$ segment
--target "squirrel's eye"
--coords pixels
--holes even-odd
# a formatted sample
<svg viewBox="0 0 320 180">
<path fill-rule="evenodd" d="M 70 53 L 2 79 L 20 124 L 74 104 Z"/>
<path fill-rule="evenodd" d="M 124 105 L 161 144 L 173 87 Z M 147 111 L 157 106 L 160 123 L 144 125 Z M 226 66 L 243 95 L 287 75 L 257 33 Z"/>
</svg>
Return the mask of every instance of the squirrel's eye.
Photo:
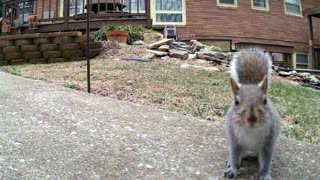
<svg viewBox="0 0 320 180">
<path fill-rule="evenodd" d="M 240 104 L 239 100 L 237 99 L 235 99 L 235 104 L 236 106 Z"/>
<path fill-rule="evenodd" d="M 265 97 L 263 102 L 265 103 L 263 104 L 267 104 L 267 99 Z"/>
</svg>

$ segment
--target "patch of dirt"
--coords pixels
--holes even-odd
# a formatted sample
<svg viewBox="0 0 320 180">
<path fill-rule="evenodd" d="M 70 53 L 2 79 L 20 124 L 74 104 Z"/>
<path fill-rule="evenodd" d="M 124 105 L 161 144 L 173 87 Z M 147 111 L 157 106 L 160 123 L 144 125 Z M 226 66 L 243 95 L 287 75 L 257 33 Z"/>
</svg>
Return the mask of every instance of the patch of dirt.
<svg viewBox="0 0 320 180">
<path fill-rule="evenodd" d="M 146 53 L 147 47 L 146 45 L 130 45 L 120 44 L 116 42 L 110 42 L 106 41 L 105 40 L 104 45 L 105 50 L 97 57 L 94 59 L 103 60 L 120 60 L 124 58 L 141 58 Z"/>
</svg>

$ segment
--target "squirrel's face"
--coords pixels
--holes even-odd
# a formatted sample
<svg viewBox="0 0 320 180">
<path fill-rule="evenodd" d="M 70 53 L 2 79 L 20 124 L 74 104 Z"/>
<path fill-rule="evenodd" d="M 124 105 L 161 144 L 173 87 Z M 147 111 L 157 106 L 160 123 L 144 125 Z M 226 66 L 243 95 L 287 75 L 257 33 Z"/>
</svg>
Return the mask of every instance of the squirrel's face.
<svg viewBox="0 0 320 180">
<path fill-rule="evenodd" d="M 264 79 L 261 83 L 257 84 L 244 84 L 242 85 L 236 84 L 232 79 L 231 82 L 232 89 L 234 93 L 234 108 L 237 114 L 240 115 L 241 119 L 237 120 L 240 121 L 238 122 L 246 126 L 251 127 L 259 126 L 259 124 L 263 124 L 266 120 L 265 115 L 265 110 L 266 112 L 268 102 L 267 97 L 267 78 L 264 78 Z"/>
<path fill-rule="evenodd" d="M 267 104 L 267 99 L 266 95 L 262 92 L 261 88 L 256 85 L 242 85 L 239 90 L 237 96 L 235 96 L 234 105 L 236 111 L 241 117 L 241 123 L 245 123 L 248 127 L 253 127 L 260 124 L 264 122 L 265 118 L 264 117 Z"/>
</svg>

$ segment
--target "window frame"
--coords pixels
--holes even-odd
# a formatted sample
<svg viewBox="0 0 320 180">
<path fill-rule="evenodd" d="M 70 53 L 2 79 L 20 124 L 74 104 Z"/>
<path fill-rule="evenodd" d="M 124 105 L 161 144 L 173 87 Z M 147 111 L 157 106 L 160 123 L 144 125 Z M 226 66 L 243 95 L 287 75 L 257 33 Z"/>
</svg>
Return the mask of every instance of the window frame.
<svg viewBox="0 0 320 180">
<path fill-rule="evenodd" d="M 297 69 L 297 55 L 299 54 L 300 55 L 306 55 L 307 57 L 307 64 L 303 64 L 299 63 L 302 65 L 307 65 L 306 69 L 310 68 L 309 67 L 309 54 L 308 53 L 298 52 L 294 52 L 293 56 L 294 64 L 295 69 Z M 302 68 L 298 68 L 299 69 L 304 69 Z"/>
<path fill-rule="evenodd" d="M 19 23 L 23 23 L 20 25 L 27 24 L 28 24 L 28 16 L 30 15 L 34 8 L 34 2 L 32 1 L 27 1 L 23 2 L 17 3 L 18 4 L 17 9 L 17 21 L 18 19 Z M 30 3 L 29 6 L 26 6 L 27 3 Z"/>
<path fill-rule="evenodd" d="M 237 8 L 238 5 L 237 0 L 234 0 L 234 4 L 221 3 L 220 0 L 217 0 L 217 6 L 222 7 L 226 7 Z"/>
<path fill-rule="evenodd" d="M 64 13 L 64 0 L 60 0 L 59 5 L 60 3 L 59 8 L 59 17 L 63 17 L 64 16 L 63 11 Z M 86 5 L 85 3 L 84 5 Z"/>
<path fill-rule="evenodd" d="M 265 8 L 254 6 L 254 2 L 253 1 L 255 0 L 251 0 L 251 8 L 255 10 L 268 11 L 269 11 L 269 0 L 265 0 L 266 6 Z"/>
<path fill-rule="evenodd" d="M 75 6 L 70 6 L 72 5 L 70 0 L 69 2 L 68 13 L 69 17 L 70 16 L 78 15 L 84 13 L 84 7 L 86 4 L 86 0 L 85 2 L 82 0 L 75 0 L 71 2 L 76 3 L 73 5 Z M 74 10 L 74 14 L 70 12 L 73 10 Z M 80 9 L 80 13 L 79 11 Z"/>
<path fill-rule="evenodd" d="M 162 11 L 164 10 L 158 11 L 156 9 L 156 0 L 151 0 L 151 17 L 153 20 L 153 25 L 186 25 L 186 0 L 181 0 L 182 2 L 182 11 Z M 182 14 L 182 22 L 157 22 L 156 19 L 156 14 L 158 13 L 175 14 Z"/>
<path fill-rule="evenodd" d="M 302 17 L 302 7 L 301 0 L 297 0 L 299 1 L 299 14 L 292 13 L 287 11 L 286 2 L 287 4 L 286 0 L 283 0 L 285 12 L 285 14 L 289 15 Z M 296 5 L 296 4 L 289 3 L 289 4 Z"/>
</svg>

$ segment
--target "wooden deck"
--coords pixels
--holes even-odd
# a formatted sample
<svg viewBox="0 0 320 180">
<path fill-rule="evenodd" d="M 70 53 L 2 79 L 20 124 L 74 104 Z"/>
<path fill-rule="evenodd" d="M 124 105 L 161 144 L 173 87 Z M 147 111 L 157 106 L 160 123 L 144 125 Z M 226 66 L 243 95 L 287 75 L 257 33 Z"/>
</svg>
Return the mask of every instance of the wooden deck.
<svg viewBox="0 0 320 180">
<path fill-rule="evenodd" d="M 85 30 L 86 26 L 86 17 L 87 9 L 90 9 L 90 29 L 98 29 L 105 25 L 117 25 L 132 24 L 141 25 L 145 27 L 151 28 L 152 24 L 152 20 L 150 16 L 150 0 L 90 0 L 89 6 L 85 5 L 86 0 L 5 0 L 3 6 L 3 17 L 11 26 L 11 32 L 8 34 L 14 34 L 18 32 L 25 33 L 45 32 L 56 31 Z M 38 16 L 39 24 L 37 29 L 30 29 L 28 23 L 28 15 L 34 13 Z"/>
</svg>

